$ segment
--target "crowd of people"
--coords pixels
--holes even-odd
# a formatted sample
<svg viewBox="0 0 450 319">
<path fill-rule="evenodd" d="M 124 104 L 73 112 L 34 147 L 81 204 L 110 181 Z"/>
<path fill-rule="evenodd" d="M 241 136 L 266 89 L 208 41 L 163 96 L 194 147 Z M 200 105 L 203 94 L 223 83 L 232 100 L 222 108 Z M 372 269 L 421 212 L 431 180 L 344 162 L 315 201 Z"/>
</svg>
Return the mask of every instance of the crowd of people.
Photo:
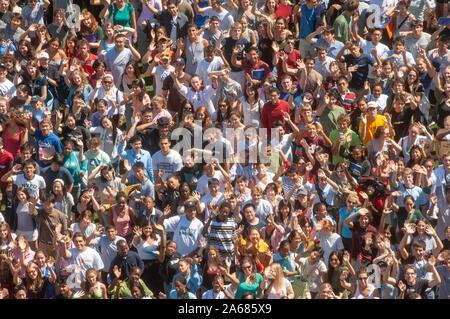
<svg viewBox="0 0 450 319">
<path fill-rule="evenodd" d="M 186 0 L 0 0 L 0 299 L 449 299 L 450 295 L 450 17 L 447 0 Z"/>
</svg>

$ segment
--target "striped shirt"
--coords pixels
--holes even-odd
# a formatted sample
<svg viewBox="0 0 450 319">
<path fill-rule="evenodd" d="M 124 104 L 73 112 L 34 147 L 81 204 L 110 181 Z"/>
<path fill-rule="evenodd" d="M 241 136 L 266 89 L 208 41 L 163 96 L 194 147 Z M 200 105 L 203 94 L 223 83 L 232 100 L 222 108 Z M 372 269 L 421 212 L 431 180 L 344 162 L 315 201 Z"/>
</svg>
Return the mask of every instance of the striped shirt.
<svg viewBox="0 0 450 319">
<path fill-rule="evenodd" d="M 234 217 L 230 217 L 225 221 L 219 221 L 217 218 L 212 221 L 210 225 L 210 230 L 208 236 L 208 240 L 209 244 L 217 247 L 221 256 L 223 257 L 230 256 L 234 256 L 234 244 L 233 240 L 237 226 L 236 222 Z"/>
</svg>

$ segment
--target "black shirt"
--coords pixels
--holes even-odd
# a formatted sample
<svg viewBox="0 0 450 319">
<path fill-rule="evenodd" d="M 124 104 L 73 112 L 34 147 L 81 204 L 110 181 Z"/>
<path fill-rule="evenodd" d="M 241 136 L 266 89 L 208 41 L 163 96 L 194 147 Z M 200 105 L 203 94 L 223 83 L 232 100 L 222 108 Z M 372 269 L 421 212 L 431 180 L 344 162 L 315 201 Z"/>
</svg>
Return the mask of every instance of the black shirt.
<svg viewBox="0 0 450 319">
<path fill-rule="evenodd" d="M 246 39 L 242 38 L 235 40 L 233 38 L 229 37 L 225 39 L 224 38 L 223 44 L 224 56 L 231 68 L 232 73 L 233 72 L 239 72 L 243 70 L 232 65 L 231 60 L 233 50 L 235 46 L 240 45 L 241 47 L 240 52 L 237 56 L 237 60 L 241 60 L 244 58 L 243 55 L 244 50 L 249 43 Z"/>
<path fill-rule="evenodd" d="M 405 281 L 406 288 L 405 295 L 405 299 L 409 299 L 411 294 L 416 293 L 417 293 L 424 299 L 426 298 L 426 294 L 425 292 L 428 287 L 428 281 L 424 279 L 417 279 L 415 284 L 411 286 L 406 282 Z"/>
<path fill-rule="evenodd" d="M 122 256 L 118 253 L 112 262 L 110 266 L 109 273 L 112 279 L 114 276 L 113 270 L 116 265 L 121 269 L 121 273 L 120 280 L 126 280 L 129 276 L 133 267 L 139 267 L 143 272 L 144 266 L 143 262 L 137 253 L 133 251 L 128 251 L 127 256 Z"/>
</svg>

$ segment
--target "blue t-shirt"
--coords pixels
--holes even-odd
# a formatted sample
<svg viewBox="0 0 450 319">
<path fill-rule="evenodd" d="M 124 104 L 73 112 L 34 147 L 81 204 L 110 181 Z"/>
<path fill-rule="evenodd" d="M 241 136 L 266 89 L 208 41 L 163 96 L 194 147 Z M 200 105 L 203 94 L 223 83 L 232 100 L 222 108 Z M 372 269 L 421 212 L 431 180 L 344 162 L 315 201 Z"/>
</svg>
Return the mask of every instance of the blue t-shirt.
<svg viewBox="0 0 450 319">
<path fill-rule="evenodd" d="M 351 212 L 347 213 L 346 211 L 346 207 L 343 207 L 339 209 L 339 215 L 343 225 L 342 229 L 342 233 L 341 235 L 343 238 L 350 239 L 352 238 L 352 231 L 348 226 L 348 225 L 344 223 L 345 219 L 352 214 L 358 210 L 358 208 L 354 208 Z"/>
<path fill-rule="evenodd" d="M 305 3 L 301 5 L 301 17 L 298 17 L 300 24 L 300 39 L 306 39 L 306 38 L 310 33 L 314 32 L 315 28 L 316 17 L 315 12 L 316 8 L 309 9 Z"/>
<path fill-rule="evenodd" d="M 42 167 L 48 166 L 53 157 L 56 153 L 63 153 L 63 148 L 61 143 L 58 137 L 52 132 L 51 132 L 49 136 L 43 136 L 41 130 L 36 130 L 35 135 L 37 149 L 36 156 L 37 163 Z"/>
</svg>

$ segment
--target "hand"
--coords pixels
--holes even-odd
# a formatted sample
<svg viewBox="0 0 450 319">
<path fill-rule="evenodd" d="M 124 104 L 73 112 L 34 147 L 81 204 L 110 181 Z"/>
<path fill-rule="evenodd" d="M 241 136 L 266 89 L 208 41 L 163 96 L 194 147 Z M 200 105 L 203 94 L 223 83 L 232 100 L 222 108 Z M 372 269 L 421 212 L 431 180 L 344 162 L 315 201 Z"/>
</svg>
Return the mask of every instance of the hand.
<svg viewBox="0 0 450 319">
<path fill-rule="evenodd" d="M 307 163 L 305 168 L 307 172 L 311 172 L 313 170 L 313 166 L 311 162 L 309 162 Z"/>
<path fill-rule="evenodd" d="M 153 227 L 157 233 L 162 234 L 164 233 L 164 226 L 160 224 L 153 224 Z"/>
<path fill-rule="evenodd" d="M 197 191 L 193 191 L 191 195 L 198 201 L 200 200 L 201 196 L 201 194 Z"/>
<path fill-rule="evenodd" d="M 200 246 L 201 248 L 205 248 L 207 245 L 207 240 L 205 238 L 201 238 L 199 241 Z"/>
<path fill-rule="evenodd" d="M 285 122 L 289 122 L 291 119 L 289 113 L 287 112 L 282 111 L 282 115 L 283 119 Z"/>
<path fill-rule="evenodd" d="M 167 216 L 171 214 L 171 207 L 172 206 L 168 205 L 164 208 L 163 213 L 166 217 Z"/>
<path fill-rule="evenodd" d="M 400 280 L 398 283 L 398 287 L 401 293 L 405 292 L 406 288 L 406 286 L 403 282 L 403 281 Z"/>
<path fill-rule="evenodd" d="M 384 208 L 386 209 L 383 209 L 383 214 L 388 215 L 392 213 L 392 210 L 388 208 Z"/>
<path fill-rule="evenodd" d="M 345 44 L 345 48 L 347 49 L 351 49 L 352 45 L 353 45 L 351 41 L 347 41 Z"/>
<path fill-rule="evenodd" d="M 377 50 L 374 46 L 374 48 L 372 48 L 371 53 L 375 58 L 378 56 Z"/>
<path fill-rule="evenodd" d="M 17 173 L 21 172 L 22 165 L 21 164 L 17 164 L 13 166 L 12 171 L 14 174 L 19 174 Z"/>
<path fill-rule="evenodd" d="M 348 251 L 344 251 L 343 256 L 343 260 L 346 264 L 350 264 L 350 253 Z"/>
<path fill-rule="evenodd" d="M 50 256 L 49 256 L 46 263 L 47 268 L 52 269 L 55 263 L 55 261 L 54 257 Z"/>
<path fill-rule="evenodd" d="M 359 194 L 364 200 L 368 200 L 369 198 L 369 196 L 363 191 L 362 190 Z"/>
<path fill-rule="evenodd" d="M 139 226 L 136 226 L 133 228 L 133 232 L 136 237 L 141 237 L 142 235 L 142 231 L 140 227 Z"/>
<path fill-rule="evenodd" d="M 434 255 L 432 255 L 428 258 L 427 263 L 429 267 L 434 267 L 436 264 L 436 257 L 435 259 Z"/>
<path fill-rule="evenodd" d="M 275 53 L 279 52 L 280 49 L 278 43 L 275 41 L 273 41 L 272 44 L 272 49 L 273 49 Z"/>
<path fill-rule="evenodd" d="M 369 212 L 369 210 L 365 208 L 360 208 L 358 212 L 360 216 L 363 216 L 368 214 Z"/>
<path fill-rule="evenodd" d="M 132 167 L 127 159 L 125 160 L 124 160 L 123 164 L 125 169 L 127 172 L 131 171 Z"/>
<path fill-rule="evenodd" d="M 74 299 L 78 299 L 83 297 L 84 295 L 85 297 L 85 292 L 84 290 L 80 290 L 76 292 L 73 296 Z"/>
<path fill-rule="evenodd" d="M 429 235 L 432 236 L 436 236 L 436 232 L 433 227 L 429 224 L 427 224 L 425 228 L 425 232 Z"/>
<path fill-rule="evenodd" d="M 432 205 L 436 205 L 437 203 L 437 197 L 436 193 L 434 193 L 429 197 L 431 198 L 429 198 Z"/>
<path fill-rule="evenodd" d="M 416 225 L 412 223 L 405 223 L 405 226 L 404 224 L 407 233 L 413 235 L 416 231 Z"/>
<path fill-rule="evenodd" d="M 116 279 L 119 279 L 121 277 L 121 273 L 122 273 L 120 268 L 118 267 L 120 266 L 115 265 L 113 268 L 113 273 Z"/>
</svg>

